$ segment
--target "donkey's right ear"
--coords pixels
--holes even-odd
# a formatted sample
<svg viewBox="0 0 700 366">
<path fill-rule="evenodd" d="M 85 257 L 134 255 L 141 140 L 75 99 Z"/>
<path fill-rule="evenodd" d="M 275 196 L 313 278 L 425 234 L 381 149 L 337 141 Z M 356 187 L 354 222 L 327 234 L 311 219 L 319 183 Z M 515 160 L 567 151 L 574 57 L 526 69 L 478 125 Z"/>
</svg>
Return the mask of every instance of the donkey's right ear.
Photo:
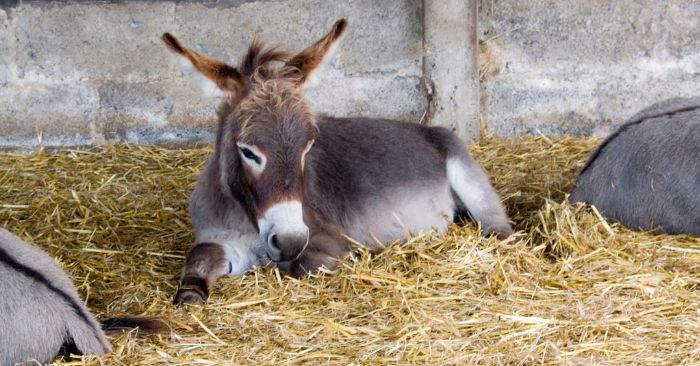
<svg viewBox="0 0 700 366">
<path fill-rule="evenodd" d="M 296 76 L 300 84 L 304 84 L 311 74 L 316 69 L 328 59 L 332 54 L 336 44 L 345 32 L 347 28 L 348 23 L 346 19 L 340 19 L 334 23 L 329 33 L 296 55 L 286 63 L 287 65 L 296 68 L 298 71 Z"/>
<path fill-rule="evenodd" d="M 201 88 L 205 95 L 232 97 L 240 93 L 243 89 L 245 84 L 243 77 L 237 69 L 225 63 L 210 57 L 198 53 L 182 46 L 176 38 L 168 33 L 164 33 L 161 38 L 170 51 L 174 53 L 183 72 L 194 81 Z"/>
</svg>

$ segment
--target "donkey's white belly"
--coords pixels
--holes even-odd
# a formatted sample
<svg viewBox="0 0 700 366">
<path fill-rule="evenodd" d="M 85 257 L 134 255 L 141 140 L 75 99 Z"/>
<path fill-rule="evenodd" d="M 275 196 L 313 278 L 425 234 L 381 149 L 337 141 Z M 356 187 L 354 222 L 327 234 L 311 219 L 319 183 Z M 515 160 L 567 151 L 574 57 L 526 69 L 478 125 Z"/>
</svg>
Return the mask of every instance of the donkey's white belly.
<svg viewBox="0 0 700 366">
<path fill-rule="evenodd" d="M 445 232 L 449 223 L 452 219 L 455 206 L 448 182 L 443 182 L 424 187 L 398 187 L 373 201 L 366 204 L 363 215 L 351 218 L 349 227 L 345 228 L 345 233 L 353 239 L 370 247 L 381 247 L 398 240 L 403 242 L 410 236 L 433 230 L 440 232 Z"/>
</svg>

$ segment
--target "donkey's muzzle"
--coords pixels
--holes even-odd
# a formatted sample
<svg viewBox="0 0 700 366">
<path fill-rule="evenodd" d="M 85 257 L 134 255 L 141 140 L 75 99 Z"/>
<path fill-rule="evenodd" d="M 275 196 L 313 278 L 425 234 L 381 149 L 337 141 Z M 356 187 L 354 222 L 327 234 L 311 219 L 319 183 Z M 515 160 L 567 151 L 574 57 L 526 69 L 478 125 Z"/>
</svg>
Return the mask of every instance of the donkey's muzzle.
<svg viewBox="0 0 700 366">
<path fill-rule="evenodd" d="M 258 221 L 261 243 L 268 257 L 275 262 L 290 261 L 298 258 L 307 246 L 309 241 L 309 229 L 304 222 L 303 217 L 303 208 L 301 202 L 296 200 L 277 203 L 270 207 Z"/>
<path fill-rule="evenodd" d="M 308 228 L 304 231 L 278 232 L 271 231 L 268 235 L 266 243 L 266 252 L 272 261 L 278 262 L 285 261 L 290 261 L 299 257 L 308 244 L 309 238 Z"/>
</svg>

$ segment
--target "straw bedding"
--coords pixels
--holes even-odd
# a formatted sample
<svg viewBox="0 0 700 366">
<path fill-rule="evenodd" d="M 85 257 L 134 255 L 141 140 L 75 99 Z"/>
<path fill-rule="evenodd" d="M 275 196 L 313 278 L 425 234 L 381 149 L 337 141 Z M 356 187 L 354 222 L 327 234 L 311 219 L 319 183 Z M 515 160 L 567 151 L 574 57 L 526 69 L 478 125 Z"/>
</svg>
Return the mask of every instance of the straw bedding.
<svg viewBox="0 0 700 366">
<path fill-rule="evenodd" d="M 0 154 L 0 223 L 22 237 L 42 247 L 58 259 L 73 279 L 92 311 L 102 318 L 124 314 L 162 316 L 172 324 L 171 333 L 143 336 L 132 332 L 111 338 L 116 350 L 105 357 L 66 357 L 58 364 L 123 365 L 315 364 L 364 365 L 397 364 L 563 365 L 700 364 L 700 239 L 687 236 L 656 236 L 630 231 L 600 217 L 594 209 L 565 204 L 565 194 L 597 140 L 537 137 L 515 140 L 488 137 L 472 149 L 505 201 L 520 234 L 505 241 L 479 237 L 476 225 L 453 226 L 445 237 L 426 232 L 407 243 L 374 254 L 358 247 L 336 272 L 299 280 L 285 278 L 272 268 L 258 269 L 245 276 L 220 279 L 206 305 L 177 308 L 171 305 L 184 255 L 193 238 L 187 211 L 187 200 L 197 174 L 209 153 L 208 149 L 172 149 L 136 146 L 118 146 L 27 155 Z"/>
</svg>

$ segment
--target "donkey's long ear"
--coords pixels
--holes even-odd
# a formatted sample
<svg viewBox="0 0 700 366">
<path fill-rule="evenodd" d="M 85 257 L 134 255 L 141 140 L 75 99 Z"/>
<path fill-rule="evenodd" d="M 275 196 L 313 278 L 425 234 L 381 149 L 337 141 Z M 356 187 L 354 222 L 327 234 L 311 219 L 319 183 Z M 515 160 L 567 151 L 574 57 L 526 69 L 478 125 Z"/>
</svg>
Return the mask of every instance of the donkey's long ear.
<svg viewBox="0 0 700 366">
<path fill-rule="evenodd" d="M 299 84 L 303 84 L 308 79 L 309 75 L 323 63 L 327 59 L 332 55 L 334 46 L 347 29 L 347 19 L 340 19 L 334 23 L 329 33 L 325 36 L 293 57 L 287 64 L 298 69 Z"/>
<path fill-rule="evenodd" d="M 220 96 L 231 97 L 236 95 L 243 90 L 245 84 L 242 76 L 237 69 L 225 63 L 194 51 L 183 47 L 175 37 L 168 33 L 164 33 L 161 38 L 165 44 L 177 57 L 183 72 L 197 83 L 205 94 Z"/>
</svg>

